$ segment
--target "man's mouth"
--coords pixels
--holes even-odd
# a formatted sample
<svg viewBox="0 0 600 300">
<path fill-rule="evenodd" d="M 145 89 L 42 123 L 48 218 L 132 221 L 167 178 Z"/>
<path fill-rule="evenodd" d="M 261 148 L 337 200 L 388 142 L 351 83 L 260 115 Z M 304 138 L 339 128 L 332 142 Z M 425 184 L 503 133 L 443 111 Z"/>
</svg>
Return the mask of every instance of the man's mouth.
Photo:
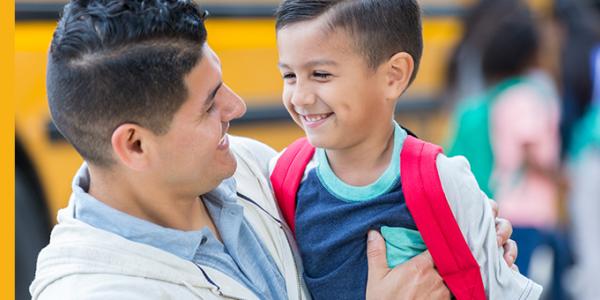
<svg viewBox="0 0 600 300">
<path fill-rule="evenodd" d="M 314 114 L 300 115 L 304 125 L 308 127 L 314 128 L 320 125 L 324 122 L 331 116 L 334 114 L 331 112 L 332 113 Z"/>
<path fill-rule="evenodd" d="M 227 132 L 229 127 L 229 124 L 224 124 L 222 128 L 223 135 L 217 146 L 218 149 L 221 150 L 227 149 L 229 146 L 229 141 Z"/>
<path fill-rule="evenodd" d="M 218 149 L 221 150 L 227 149 L 229 147 L 229 143 L 228 136 L 226 133 L 219 142 L 217 146 Z"/>
</svg>

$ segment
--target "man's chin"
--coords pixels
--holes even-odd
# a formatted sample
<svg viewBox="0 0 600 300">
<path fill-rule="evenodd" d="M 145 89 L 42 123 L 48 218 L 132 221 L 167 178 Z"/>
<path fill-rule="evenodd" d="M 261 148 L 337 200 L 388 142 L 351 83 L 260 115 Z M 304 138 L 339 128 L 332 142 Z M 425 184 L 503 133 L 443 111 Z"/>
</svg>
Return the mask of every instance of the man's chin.
<svg viewBox="0 0 600 300">
<path fill-rule="evenodd" d="M 237 170 L 237 161 L 235 157 L 231 151 L 227 151 L 230 152 L 227 154 L 231 157 L 228 157 L 228 161 L 226 163 L 223 167 L 226 171 L 226 177 L 224 178 L 228 178 L 234 175 L 236 170 Z"/>
</svg>

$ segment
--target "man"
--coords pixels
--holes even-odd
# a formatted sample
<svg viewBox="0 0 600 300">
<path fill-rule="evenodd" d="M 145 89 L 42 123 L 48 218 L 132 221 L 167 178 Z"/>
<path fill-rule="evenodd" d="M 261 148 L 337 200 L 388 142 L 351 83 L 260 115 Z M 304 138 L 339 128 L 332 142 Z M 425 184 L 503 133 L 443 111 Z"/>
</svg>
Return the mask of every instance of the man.
<svg viewBox="0 0 600 300">
<path fill-rule="evenodd" d="M 247 139 L 230 137 L 226 134 L 230 121 L 244 114 L 244 102 L 222 82 L 219 59 L 206 42 L 203 12 L 189 0 L 73 0 L 66 6 L 53 38 L 49 56 L 47 85 L 50 110 L 55 124 L 86 161 L 73 180 L 73 192 L 68 207 L 60 211 L 49 245 L 40 253 L 36 277 L 30 288 L 33 299 L 148 299 L 232 298 L 239 299 L 309 299 L 300 277 L 301 267 L 289 229 L 282 223 L 267 180 L 267 164 L 275 152 L 263 144 Z M 449 294 L 428 255 L 424 254 L 393 270 L 387 269 L 384 243 L 378 234 L 367 243 L 370 269 L 367 297 L 371 299 L 398 298 L 448 298 Z M 510 225 L 502 223 L 503 240 L 510 234 Z M 507 242 L 510 257 L 516 256 L 516 248 Z"/>
</svg>

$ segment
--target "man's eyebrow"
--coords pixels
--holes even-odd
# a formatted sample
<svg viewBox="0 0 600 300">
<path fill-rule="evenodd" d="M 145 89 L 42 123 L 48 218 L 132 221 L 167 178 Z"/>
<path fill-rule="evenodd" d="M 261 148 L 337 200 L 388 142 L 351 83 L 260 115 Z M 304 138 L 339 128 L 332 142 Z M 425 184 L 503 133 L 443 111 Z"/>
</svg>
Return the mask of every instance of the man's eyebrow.
<svg viewBox="0 0 600 300">
<path fill-rule="evenodd" d="M 215 97 L 219 89 L 222 87 L 223 83 L 222 80 L 209 94 L 206 99 L 204 105 L 203 105 L 205 108 L 210 106 L 214 100 Z"/>
<path fill-rule="evenodd" d="M 316 60 L 310 61 L 304 64 L 303 67 L 306 68 L 318 66 L 323 65 L 337 66 L 338 64 L 336 61 L 324 59 L 322 60 Z M 287 64 L 280 62 L 277 64 L 282 68 L 290 68 Z"/>
</svg>

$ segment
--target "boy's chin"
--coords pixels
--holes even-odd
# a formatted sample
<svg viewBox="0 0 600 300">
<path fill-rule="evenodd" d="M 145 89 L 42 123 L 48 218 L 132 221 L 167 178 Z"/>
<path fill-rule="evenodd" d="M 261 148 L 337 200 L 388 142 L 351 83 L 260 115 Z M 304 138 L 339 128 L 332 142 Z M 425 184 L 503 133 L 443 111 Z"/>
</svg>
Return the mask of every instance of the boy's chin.
<svg viewBox="0 0 600 300">
<path fill-rule="evenodd" d="M 309 134 L 305 132 L 308 140 L 311 145 L 317 148 L 322 148 L 326 149 L 328 148 L 332 148 L 333 145 L 332 145 L 331 141 L 320 135 L 310 134 Z"/>
</svg>

